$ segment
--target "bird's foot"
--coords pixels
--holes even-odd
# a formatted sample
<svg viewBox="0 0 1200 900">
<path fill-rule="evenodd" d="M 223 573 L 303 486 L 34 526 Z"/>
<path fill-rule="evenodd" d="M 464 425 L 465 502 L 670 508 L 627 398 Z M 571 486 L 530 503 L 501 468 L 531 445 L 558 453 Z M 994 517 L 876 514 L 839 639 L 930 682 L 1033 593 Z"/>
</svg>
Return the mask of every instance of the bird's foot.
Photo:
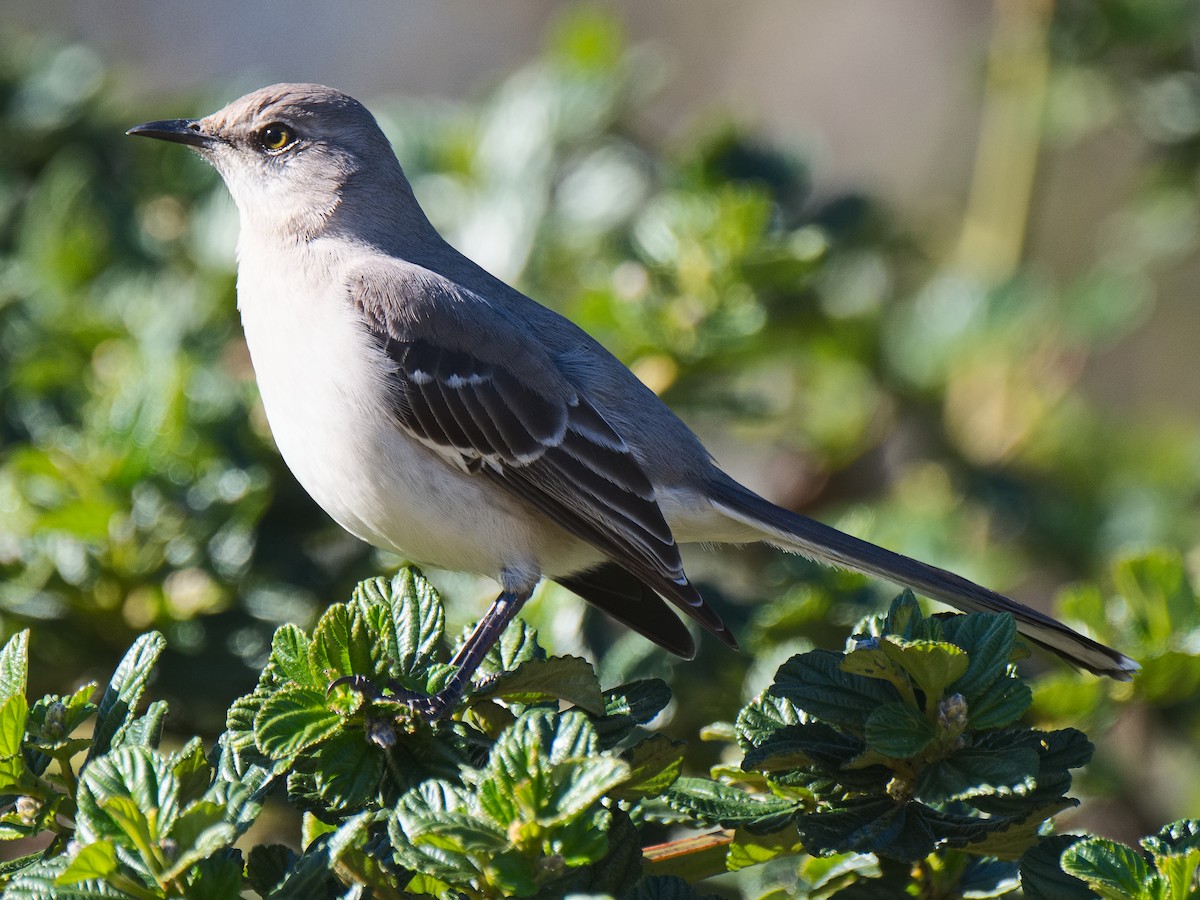
<svg viewBox="0 0 1200 900">
<path fill-rule="evenodd" d="M 327 693 L 332 692 L 336 687 L 345 686 L 357 693 L 376 707 L 391 707 L 400 715 L 410 719 L 418 717 L 430 724 L 450 712 L 463 696 L 464 686 L 453 676 L 444 688 L 431 695 L 410 690 L 389 679 L 382 689 L 364 675 L 353 675 L 340 678 L 330 684 Z M 372 722 L 384 721 L 375 717 Z"/>
</svg>

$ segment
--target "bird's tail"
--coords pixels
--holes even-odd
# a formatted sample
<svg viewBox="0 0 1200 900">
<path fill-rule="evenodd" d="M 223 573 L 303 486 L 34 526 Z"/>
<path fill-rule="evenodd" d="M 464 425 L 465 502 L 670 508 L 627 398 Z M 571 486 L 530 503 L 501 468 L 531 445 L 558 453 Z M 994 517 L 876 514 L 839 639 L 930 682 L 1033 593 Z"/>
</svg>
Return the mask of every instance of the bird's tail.
<svg viewBox="0 0 1200 900">
<path fill-rule="evenodd" d="M 1140 667 L 1134 660 L 1075 631 L 1051 617 L 954 574 L 882 548 L 775 505 L 729 478 L 719 478 L 710 485 L 710 496 L 716 508 L 726 516 L 759 532 L 765 541 L 814 559 L 893 581 L 967 612 L 1008 612 L 1014 617 L 1018 630 L 1027 640 L 1050 650 L 1077 667 L 1127 682 Z"/>
</svg>

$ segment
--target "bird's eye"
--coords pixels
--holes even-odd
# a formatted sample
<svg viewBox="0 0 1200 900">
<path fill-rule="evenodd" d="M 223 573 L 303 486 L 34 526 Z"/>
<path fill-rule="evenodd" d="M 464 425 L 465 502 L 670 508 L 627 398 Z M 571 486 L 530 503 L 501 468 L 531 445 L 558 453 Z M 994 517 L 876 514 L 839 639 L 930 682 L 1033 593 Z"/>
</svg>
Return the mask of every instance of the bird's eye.
<svg viewBox="0 0 1200 900">
<path fill-rule="evenodd" d="M 286 148 L 295 142 L 296 138 L 294 133 L 288 126 L 278 123 L 274 123 L 266 126 L 259 131 L 258 138 L 263 149 L 269 152 L 277 152 Z"/>
</svg>

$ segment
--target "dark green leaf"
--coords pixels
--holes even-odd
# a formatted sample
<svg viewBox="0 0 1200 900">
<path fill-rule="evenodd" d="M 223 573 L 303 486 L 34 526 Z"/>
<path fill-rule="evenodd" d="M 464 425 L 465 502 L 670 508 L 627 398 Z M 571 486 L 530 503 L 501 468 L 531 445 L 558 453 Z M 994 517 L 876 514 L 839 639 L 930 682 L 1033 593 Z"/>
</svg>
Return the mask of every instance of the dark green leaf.
<svg viewBox="0 0 1200 900">
<path fill-rule="evenodd" d="M 866 720 L 864 736 L 867 744 L 871 749 L 885 756 L 897 758 L 906 758 L 918 755 L 937 737 L 937 731 L 923 713 L 907 703 L 897 701 L 882 704 Z"/>
<path fill-rule="evenodd" d="M 795 704 L 788 700 L 768 692 L 741 709 L 735 724 L 739 745 L 746 750 L 759 745 L 780 728 L 796 724 L 802 721 L 802 714 Z"/>
<path fill-rule="evenodd" d="M 336 733 L 342 725 L 342 717 L 330 708 L 324 691 L 311 688 L 287 687 L 270 696 L 260 707 L 254 723 L 254 737 L 258 749 L 270 759 L 286 760 Z"/>
<path fill-rule="evenodd" d="M 803 810 L 793 801 L 752 794 L 724 784 L 706 779 L 681 776 L 664 795 L 673 808 L 687 812 L 703 821 L 727 827 L 745 827 L 757 832 L 778 831 Z"/>
<path fill-rule="evenodd" d="M 818 649 L 794 657 L 781 666 L 768 693 L 789 701 L 810 715 L 823 719 L 833 724 L 859 730 L 863 728 L 868 717 L 881 705 L 898 699 L 895 689 L 883 682 L 845 673 L 840 668 L 842 654 Z"/>
<path fill-rule="evenodd" d="M 649 722 L 665 708 L 671 699 L 671 690 L 662 679 L 646 679 L 628 683 L 603 692 L 604 708 L 603 717 L 593 718 L 593 724 L 602 747 L 609 749 L 630 735 L 637 725 Z"/>
<path fill-rule="evenodd" d="M 552 699 L 565 701 L 597 716 L 604 711 L 604 703 L 597 678 L 590 664 L 582 658 L 568 656 L 546 659 L 531 659 L 521 663 L 517 668 L 494 677 L 471 696 L 472 700 L 494 698 L 525 704 L 541 702 Z"/>
<path fill-rule="evenodd" d="M 1034 787 L 1039 767 L 1039 756 L 1034 750 L 1010 748 L 995 751 L 979 748 L 966 748 L 927 765 L 918 775 L 914 785 L 915 796 L 927 803 L 940 803 L 969 798 L 982 794 L 1025 794 Z"/>
<path fill-rule="evenodd" d="M 296 772 L 310 776 L 308 802 L 325 812 L 341 817 L 359 810 L 373 798 L 379 788 L 384 766 L 384 754 L 379 748 L 368 742 L 363 732 L 357 729 L 349 729 L 339 732 L 321 743 L 315 750 L 296 763 Z"/>
<path fill-rule="evenodd" d="M 1003 677 L 993 682 L 974 703 L 968 703 L 968 715 L 971 727 L 977 730 L 981 730 L 1005 727 L 1017 721 L 1032 704 L 1032 693 L 1027 684 L 1014 678 Z"/>
<path fill-rule="evenodd" d="M 288 871 L 294 866 L 300 856 L 283 844 L 258 844 L 250 850 L 246 864 L 246 877 L 250 887 L 259 894 L 264 896 L 272 892 L 283 880 Z"/>
<path fill-rule="evenodd" d="M 1065 850 L 1082 839 L 1076 835 L 1052 835 L 1041 839 L 1036 846 L 1025 852 L 1019 863 L 1022 890 L 1027 900 L 1094 900 L 1095 895 L 1084 882 L 1062 870 L 1060 859 Z"/>
<path fill-rule="evenodd" d="M 155 631 L 138 637 L 117 667 L 98 706 L 92 749 L 87 758 L 90 762 L 121 743 L 124 732 L 134 720 L 136 708 L 159 656 L 166 645 L 165 639 Z"/>
<path fill-rule="evenodd" d="M 962 694 L 972 707 L 986 690 L 1005 674 L 1014 649 L 1017 635 L 1015 622 L 1009 614 L 976 613 L 966 616 L 953 616 L 942 623 L 944 638 L 965 650 L 969 659 L 965 673 L 951 685 L 948 692 Z"/>
</svg>

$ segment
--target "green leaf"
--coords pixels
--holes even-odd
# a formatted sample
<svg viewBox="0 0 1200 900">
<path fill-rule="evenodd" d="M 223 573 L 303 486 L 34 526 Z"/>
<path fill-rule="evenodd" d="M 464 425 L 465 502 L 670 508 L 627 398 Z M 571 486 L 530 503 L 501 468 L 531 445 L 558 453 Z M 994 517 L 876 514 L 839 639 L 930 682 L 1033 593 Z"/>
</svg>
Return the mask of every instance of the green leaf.
<svg viewBox="0 0 1200 900">
<path fill-rule="evenodd" d="M 169 708 L 165 701 L 158 700 L 150 703 L 147 707 L 145 714 L 132 720 L 121 737 L 121 743 L 128 745 L 136 745 L 157 748 L 161 740 L 164 721 Z"/>
<path fill-rule="evenodd" d="M 172 864 L 162 874 L 162 880 L 175 879 L 202 860 L 212 856 L 232 843 L 238 836 L 233 824 L 227 820 L 225 804 L 203 800 L 193 804 L 177 817 L 168 836 L 174 842 L 176 855 Z"/>
<path fill-rule="evenodd" d="M 1021 890 L 1028 900 L 1093 900 L 1097 897 L 1084 882 L 1062 870 L 1062 852 L 1082 839 L 1076 834 L 1055 834 L 1039 840 L 1037 846 L 1031 847 L 1021 858 Z"/>
<path fill-rule="evenodd" d="M 316 626 L 309 647 L 309 665 L 317 682 L 329 683 L 341 677 L 357 674 L 371 676 L 376 672 L 372 658 L 370 638 L 363 632 L 361 615 L 358 611 L 344 604 L 335 604 L 327 609 Z"/>
<path fill-rule="evenodd" d="M 179 784 L 178 794 L 180 803 L 187 805 L 201 798 L 208 790 L 212 781 L 213 771 L 207 760 L 201 740 L 197 737 L 192 739 L 181 749 L 169 755 L 168 763 Z"/>
<path fill-rule="evenodd" d="M 134 720 L 136 709 L 159 656 L 167 644 L 165 639 L 155 631 L 139 636 L 118 665 L 98 706 L 92 748 L 87 757 L 88 763 L 121 744 L 124 733 Z"/>
<path fill-rule="evenodd" d="M 516 669 L 497 676 L 471 695 L 471 701 L 493 698 L 524 704 L 542 702 L 550 699 L 563 700 L 595 715 L 602 713 L 605 707 L 598 681 L 590 663 L 578 657 L 566 656 L 547 659 L 531 659 L 521 663 Z"/>
<path fill-rule="evenodd" d="M 968 664 L 965 672 L 949 688 L 948 693 L 961 693 L 972 707 L 999 678 L 1005 674 L 1016 643 L 1017 635 L 1015 622 L 1009 614 L 974 613 L 969 615 L 951 617 L 942 622 L 944 639 L 962 648 L 968 655 Z"/>
<path fill-rule="evenodd" d="M 758 865 L 783 856 L 801 856 L 805 851 L 799 836 L 790 829 L 764 834 L 755 834 L 744 829 L 740 829 L 736 832 L 734 841 L 729 845 L 726 864 L 729 871 L 736 871 Z"/>
<path fill-rule="evenodd" d="M 307 789 L 307 802 L 315 805 L 320 812 L 340 818 L 362 809 L 377 793 L 383 773 L 385 755 L 375 746 L 368 742 L 362 730 L 350 728 L 339 732 L 323 742 L 311 753 L 296 762 L 296 772 L 310 777 Z"/>
<path fill-rule="evenodd" d="M 294 867 L 299 855 L 283 844 L 259 844 L 251 848 L 248 855 L 245 868 L 247 880 L 251 889 L 263 896 L 270 894 L 283 880 L 287 873 Z"/>
<path fill-rule="evenodd" d="M 546 659 L 546 653 L 539 644 L 536 630 L 526 620 L 518 618 L 511 622 L 485 656 L 480 666 L 480 671 L 485 674 L 496 675 L 513 670 L 525 662 Z"/>
<path fill-rule="evenodd" d="M 1191 887 L 1195 884 L 1200 863 L 1200 820 L 1182 819 L 1165 826 L 1156 835 L 1142 839 L 1141 845 L 1153 855 L 1156 867 L 1170 888 L 1170 898 L 1185 898 L 1193 896 Z"/>
<path fill-rule="evenodd" d="M 16 696 L 24 696 L 27 689 L 28 667 L 28 652 L 29 630 L 25 629 L 18 632 L 11 637 L 0 652 L 0 701 Z"/>
<path fill-rule="evenodd" d="M 24 783 L 29 777 L 22 751 L 28 713 L 28 705 L 24 694 L 14 694 L 5 699 L 0 706 L 0 793 L 20 793 Z"/>
<path fill-rule="evenodd" d="M 626 780 L 609 794 L 617 799 L 629 800 L 660 796 L 678 778 L 687 746 L 684 742 L 674 741 L 662 734 L 654 734 L 625 751 L 620 758 L 630 767 Z"/>
<path fill-rule="evenodd" d="M 968 703 L 968 715 L 971 727 L 977 730 L 993 729 L 1007 726 L 1015 722 L 1025 713 L 1032 703 L 1032 692 L 1027 684 L 1015 678 L 998 678 L 974 703 Z"/>
<path fill-rule="evenodd" d="M 810 715 L 844 727 L 861 730 L 869 716 L 881 705 L 898 699 L 895 689 L 883 682 L 844 673 L 840 667 L 842 654 L 826 650 L 818 649 L 793 657 L 781 666 L 768 693 L 789 701 Z"/>
<path fill-rule="evenodd" d="M 671 695 L 670 687 L 660 679 L 646 679 L 628 683 L 603 692 L 604 708 L 602 718 L 593 718 L 593 724 L 602 748 L 611 748 L 631 734 L 636 726 L 647 723 L 660 713 L 670 703 Z"/>
<path fill-rule="evenodd" d="M 56 885 L 70 885 L 91 879 L 104 880 L 117 869 L 116 853 L 112 844 L 101 841 L 81 846 L 68 865 L 55 880 Z"/>
<path fill-rule="evenodd" d="M 803 810 L 795 802 L 762 795 L 755 795 L 721 783 L 702 778 L 680 777 L 664 795 L 673 808 L 687 812 L 703 821 L 729 828 L 746 827 L 756 832 L 769 832 L 781 829 Z"/>
<path fill-rule="evenodd" d="M 888 635 L 881 638 L 879 643 L 880 649 L 892 662 L 908 673 L 929 699 L 941 696 L 947 686 L 961 677 L 966 672 L 969 660 L 964 650 L 950 643 L 921 640 L 909 641 Z"/>
<path fill-rule="evenodd" d="M 123 746 L 89 764 L 81 777 L 77 795 L 78 809 L 76 821 L 78 838 L 84 844 L 106 840 L 135 854 L 146 874 L 156 879 L 161 875 L 164 857 L 159 848 L 178 817 L 178 784 L 166 759 L 155 750 L 137 746 Z"/>
<path fill-rule="evenodd" d="M 254 721 L 254 736 L 256 745 L 263 754 L 272 759 L 286 760 L 335 734 L 341 727 L 343 719 L 336 711 L 330 709 L 324 690 L 289 686 L 271 695 L 262 705 Z"/>
<path fill-rule="evenodd" d="M 390 585 L 390 599 L 398 645 L 397 665 L 402 675 L 415 675 L 432 660 L 444 636 L 445 618 L 443 606 L 437 592 L 418 570 L 407 566 L 397 572 Z"/>
<path fill-rule="evenodd" d="M 778 729 L 801 722 L 802 716 L 795 703 L 767 692 L 740 710 L 735 726 L 739 744 L 745 750 L 756 747 L 771 736 Z"/>
<path fill-rule="evenodd" d="M 1034 787 L 1040 764 L 1039 756 L 1034 750 L 1011 747 L 1001 750 L 989 750 L 985 748 L 966 748 L 929 764 L 918 774 L 914 786 L 915 795 L 927 803 L 947 802 L 975 797 L 979 795 L 1012 794 L 1025 794 Z"/>
<path fill-rule="evenodd" d="M 906 758 L 918 755 L 937 737 L 937 730 L 921 712 L 907 703 L 897 701 L 883 704 L 870 714 L 866 721 L 864 736 L 868 747 L 885 756 L 896 758 Z"/>
<path fill-rule="evenodd" d="M 130 894 L 123 892 L 101 880 L 89 879 L 71 884 L 57 884 L 57 878 L 68 868 L 69 860 L 65 853 L 46 859 L 42 859 L 30 866 L 25 867 L 6 884 L 3 895 L 6 900 L 129 900 Z"/>
<path fill-rule="evenodd" d="M 1146 896 L 1145 889 L 1151 877 L 1151 870 L 1143 856 L 1132 848 L 1103 838 L 1088 838 L 1072 845 L 1063 852 L 1061 859 L 1063 871 L 1084 881 L 1105 900 L 1124 900 Z"/>
<path fill-rule="evenodd" d="M 187 884 L 187 900 L 229 900 L 242 896 L 243 866 L 240 851 L 234 849 L 226 848 L 198 862 L 194 867 Z"/>
<path fill-rule="evenodd" d="M 289 623 L 278 628 L 273 636 L 270 662 L 284 679 L 302 687 L 322 688 L 328 686 L 319 681 L 311 665 L 309 639 L 301 629 Z"/>
</svg>

